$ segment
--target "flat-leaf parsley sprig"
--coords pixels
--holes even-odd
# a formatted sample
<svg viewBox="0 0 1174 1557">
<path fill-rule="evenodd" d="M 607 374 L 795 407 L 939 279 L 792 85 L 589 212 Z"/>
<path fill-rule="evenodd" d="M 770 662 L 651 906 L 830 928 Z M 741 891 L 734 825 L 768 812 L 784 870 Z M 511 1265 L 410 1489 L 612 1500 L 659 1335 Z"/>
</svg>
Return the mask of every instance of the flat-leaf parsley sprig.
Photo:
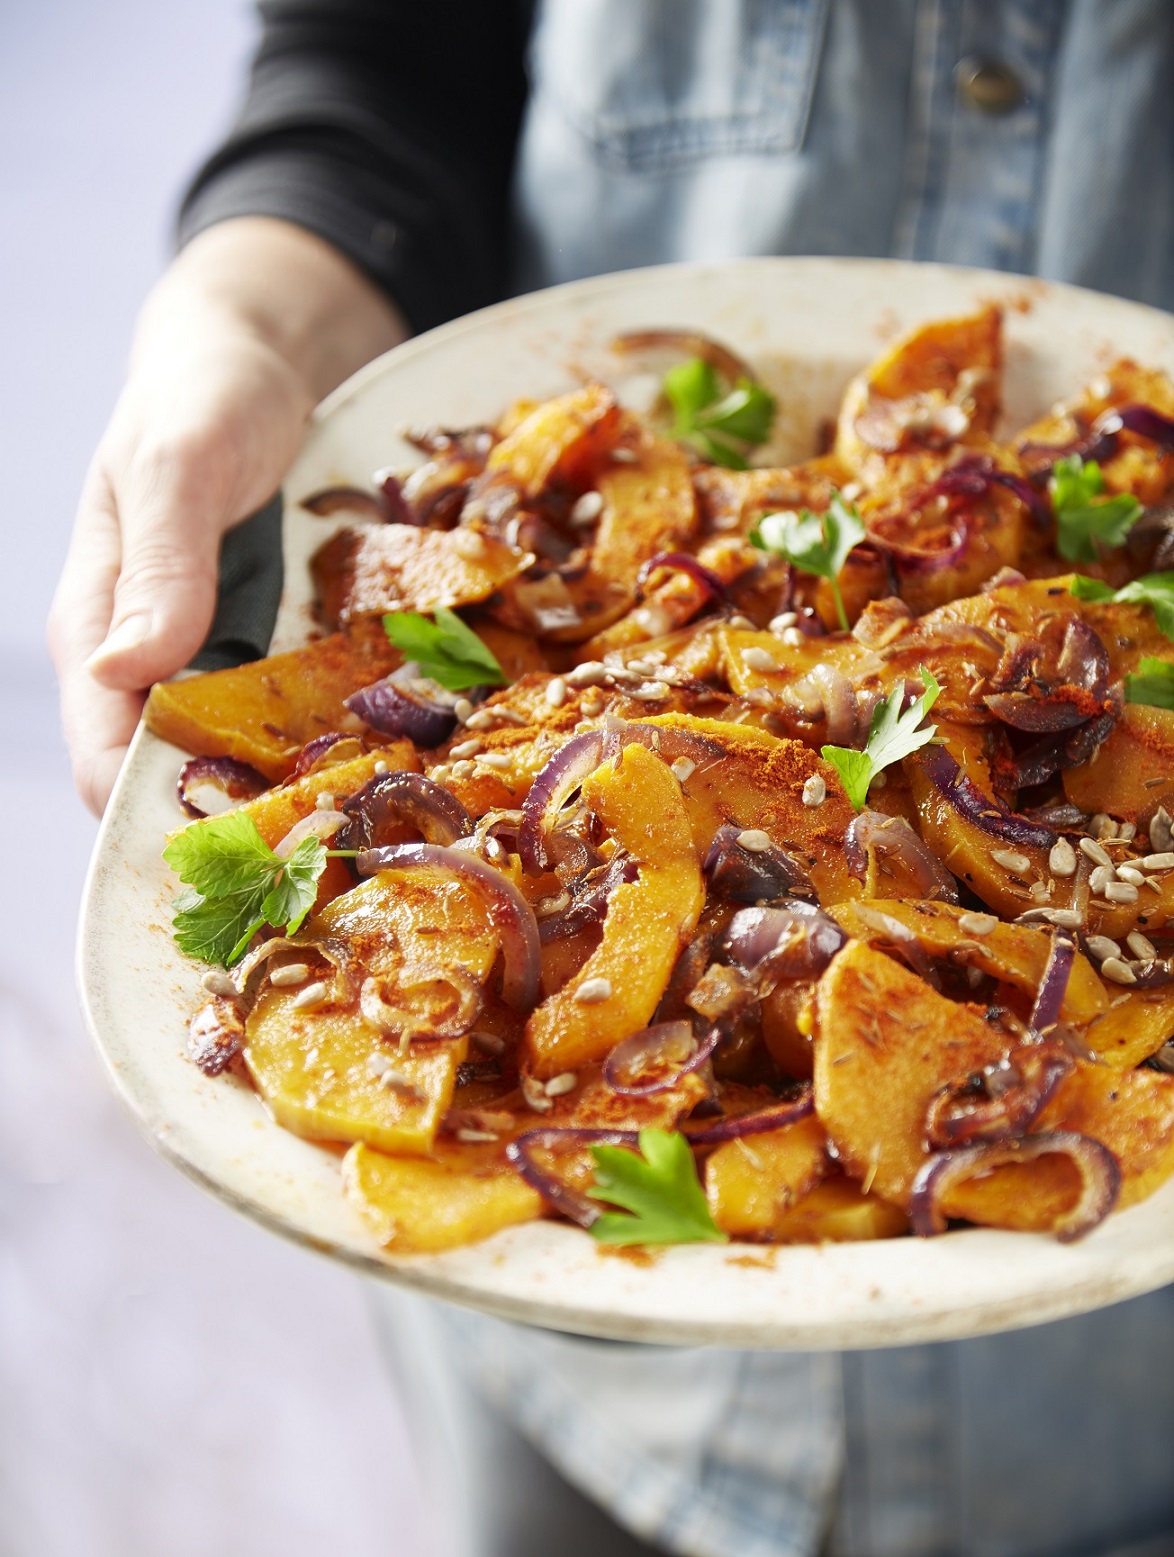
<svg viewBox="0 0 1174 1557">
<path fill-rule="evenodd" d="M 501 665 L 483 641 L 451 609 L 436 607 L 432 621 L 417 612 L 388 613 L 383 616 L 384 629 L 389 640 L 406 658 L 418 664 L 423 675 L 437 682 L 448 691 L 457 692 L 484 685 L 504 685 L 506 677 Z"/>
<path fill-rule="evenodd" d="M 1148 604 L 1153 610 L 1158 628 L 1168 638 L 1174 641 L 1174 570 L 1145 575 L 1116 590 L 1101 581 L 1079 574 L 1074 575 L 1070 582 L 1070 591 L 1076 598 L 1095 602 Z"/>
<path fill-rule="evenodd" d="M 162 855 L 188 889 L 176 899 L 173 932 L 181 949 L 189 956 L 228 967 L 240 960 L 254 934 L 267 925 L 295 933 L 315 903 L 318 881 L 329 857 L 350 851 L 331 851 L 315 835 L 301 839 L 288 858 L 281 858 L 265 843 L 251 817 L 236 810 L 191 824 L 173 837 Z"/>
<path fill-rule="evenodd" d="M 727 1241 L 727 1236 L 715 1225 L 698 1178 L 692 1154 L 684 1135 L 648 1127 L 639 1132 L 639 1155 L 626 1148 L 604 1145 L 591 1147 L 596 1166 L 594 1186 L 587 1192 L 594 1198 L 625 1209 L 602 1213 L 590 1227 L 592 1236 L 602 1243 L 621 1245 Z"/>
<path fill-rule="evenodd" d="M 922 668 L 920 674 L 925 693 L 902 713 L 905 689 L 898 685 L 873 711 L 867 745 L 863 751 L 829 745 L 822 746 L 822 756 L 836 768 L 850 802 L 857 811 L 864 809 L 872 780 L 881 771 L 929 743 L 936 735 L 936 725 L 922 725 L 942 689 L 930 670 Z"/>
<path fill-rule="evenodd" d="M 774 397 L 759 384 L 748 378 L 739 378 L 732 390 L 723 396 L 719 379 L 713 365 L 701 358 L 693 358 L 670 369 L 663 379 L 663 390 L 674 413 L 673 437 L 696 448 L 705 459 L 728 468 L 746 469 L 748 449 L 767 440 L 776 407 Z"/>
<path fill-rule="evenodd" d="M 1174 663 L 1155 657 L 1143 657 L 1140 661 L 1136 672 L 1126 674 L 1124 679 L 1125 699 L 1128 703 L 1174 711 Z"/>
<path fill-rule="evenodd" d="M 1094 460 L 1085 461 L 1076 455 L 1057 460 L 1048 483 L 1057 526 L 1056 550 L 1069 561 L 1087 562 L 1096 561 L 1102 548 L 1120 547 L 1143 510 L 1141 503 L 1130 494 L 1104 495 L 1105 484 L 1100 465 Z"/>
<path fill-rule="evenodd" d="M 830 584 L 840 625 L 846 632 L 849 624 L 838 580 L 838 576 L 851 550 L 866 538 L 866 530 L 854 505 L 845 501 L 838 491 L 833 491 L 826 513 L 817 514 L 808 509 L 776 512 L 764 515 L 750 535 L 751 543 L 760 549 L 780 554 L 801 571 L 827 580 Z"/>
</svg>

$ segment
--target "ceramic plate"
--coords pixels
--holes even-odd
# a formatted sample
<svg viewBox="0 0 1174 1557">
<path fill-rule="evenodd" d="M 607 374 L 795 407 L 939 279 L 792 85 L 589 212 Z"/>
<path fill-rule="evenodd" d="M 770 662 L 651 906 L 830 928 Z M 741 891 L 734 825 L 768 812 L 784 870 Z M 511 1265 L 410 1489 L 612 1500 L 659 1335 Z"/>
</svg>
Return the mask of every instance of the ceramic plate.
<svg viewBox="0 0 1174 1557">
<path fill-rule="evenodd" d="M 81 917 L 80 976 L 87 1019 L 115 1085 L 149 1138 L 169 1158 L 226 1202 L 265 1225 L 365 1272 L 499 1315 L 575 1332 L 632 1340 L 791 1348 L 896 1345 L 1028 1325 L 1112 1303 L 1174 1280 L 1174 1182 L 1071 1247 L 1034 1235 L 968 1229 L 938 1238 L 811 1247 L 685 1246 L 637 1258 L 603 1251 L 578 1229 L 548 1222 L 526 1225 L 442 1255 L 391 1257 L 380 1249 L 341 1190 L 338 1153 L 302 1141 L 273 1124 L 252 1089 L 230 1077 L 206 1078 L 184 1057 L 187 1018 L 200 1001 L 199 970 L 178 954 L 168 932 L 172 886 L 160 856 L 164 833 L 179 821 L 173 790 L 181 753 L 140 729 L 101 829 Z M 781 400 L 774 455 L 791 460 L 811 454 L 820 422 L 832 414 L 848 378 L 899 332 L 917 323 L 999 300 L 1007 306 L 1007 425 L 1019 426 L 1121 354 L 1174 371 L 1174 318 L 1135 305 L 1032 279 L 896 262 L 762 259 L 653 269 L 591 280 L 504 303 L 420 337 L 368 366 L 323 405 L 286 485 L 286 589 L 275 647 L 290 647 L 307 631 L 309 588 L 303 561 L 327 530 L 297 507 L 298 498 L 330 483 L 364 483 L 378 466 L 415 463 L 395 428 L 433 423 L 455 426 L 492 419 L 515 397 L 557 394 L 591 371 L 615 383 L 633 371 L 606 350 L 613 333 L 634 327 L 691 326 L 710 332 L 750 359 Z"/>
</svg>

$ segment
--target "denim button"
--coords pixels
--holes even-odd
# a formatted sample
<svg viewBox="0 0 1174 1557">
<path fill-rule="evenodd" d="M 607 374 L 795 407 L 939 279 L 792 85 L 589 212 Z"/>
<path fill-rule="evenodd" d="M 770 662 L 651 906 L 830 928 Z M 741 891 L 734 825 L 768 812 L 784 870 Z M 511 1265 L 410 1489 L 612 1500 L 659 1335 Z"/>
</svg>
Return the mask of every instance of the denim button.
<svg viewBox="0 0 1174 1557">
<path fill-rule="evenodd" d="M 1025 98 L 1024 88 L 1017 74 L 1004 61 L 966 57 L 957 64 L 954 71 L 954 80 L 959 100 L 966 106 L 992 116 L 1008 114 L 1022 104 Z"/>
</svg>

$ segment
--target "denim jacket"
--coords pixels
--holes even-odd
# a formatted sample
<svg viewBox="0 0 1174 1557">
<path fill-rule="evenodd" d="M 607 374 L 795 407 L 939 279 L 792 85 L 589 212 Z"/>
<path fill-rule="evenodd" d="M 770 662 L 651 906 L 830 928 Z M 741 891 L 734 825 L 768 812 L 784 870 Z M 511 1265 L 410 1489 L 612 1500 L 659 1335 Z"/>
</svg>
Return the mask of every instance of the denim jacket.
<svg viewBox="0 0 1174 1557">
<path fill-rule="evenodd" d="M 532 40 L 532 92 L 517 170 L 518 290 L 659 261 L 786 253 L 886 255 L 1032 272 L 1174 308 L 1174 4 L 1148 0 L 546 0 Z M 453 1312 L 444 1321 L 480 1384 L 571 1478 L 649 1540 L 700 1557 L 1036 1557 L 1163 1557 L 1174 1552 L 1174 1289 L 1093 1315 L 994 1338 L 878 1352 L 796 1355 L 629 1347 L 545 1334 Z M 984 111 L 965 90 L 968 64 L 995 60 L 1011 69 L 1000 112 Z"/>
</svg>

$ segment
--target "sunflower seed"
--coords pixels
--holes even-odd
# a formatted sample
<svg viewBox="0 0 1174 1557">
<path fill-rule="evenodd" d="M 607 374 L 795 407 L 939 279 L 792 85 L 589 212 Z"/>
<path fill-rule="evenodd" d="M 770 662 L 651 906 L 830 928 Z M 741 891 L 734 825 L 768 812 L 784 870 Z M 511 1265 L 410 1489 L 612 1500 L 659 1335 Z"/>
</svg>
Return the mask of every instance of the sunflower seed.
<svg viewBox="0 0 1174 1557">
<path fill-rule="evenodd" d="M 1105 887 L 1103 895 L 1107 901 L 1120 904 L 1132 904 L 1138 901 L 1139 894 L 1137 886 L 1128 882 L 1112 881 Z"/>
<path fill-rule="evenodd" d="M 821 774 L 812 774 L 804 783 L 802 794 L 802 800 L 804 805 L 810 808 L 818 808 L 826 798 L 826 783 Z"/>
<path fill-rule="evenodd" d="M 1012 850 L 992 850 L 991 857 L 994 862 L 1010 872 L 1021 874 L 1029 870 L 1031 862 L 1029 858 Z"/>
<path fill-rule="evenodd" d="M 1155 960 L 1157 956 L 1157 949 L 1149 939 L 1142 932 L 1135 930 L 1130 932 L 1126 938 L 1126 944 L 1135 958 L 1144 962 Z"/>
<path fill-rule="evenodd" d="M 754 853 L 760 853 L 769 850 L 772 846 L 772 841 L 768 833 L 760 829 L 748 829 L 738 833 L 736 841 L 740 847 Z"/>
<path fill-rule="evenodd" d="M 1111 857 L 1099 842 L 1092 838 L 1085 837 L 1080 840 L 1079 847 L 1083 853 L 1097 865 L 1112 867 Z"/>
<path fill-rule="evenodd" d="M 979 913 L 968 912 L 959 916 L 958 927 L 967 934 L 985 936 L 993 932 L 999 922 L 996 916 Z"/>
<path fill-rule="evenodd" d="M 300 1010 L 318 1006 L 327 998 L 327 985 L 321 981 L 316 981 L 302 989 L 294 998 L 291 1003 L 292 1008 Z"/>
<path fill-rule="evenodd" d="M 596 490 L 583 493 L 577 500 L 570 510 L 570 522 L 576 526 L 585 526 L 594 522 L 602 512 L 604 501 L 602 494 Z"/>
<path fill-rule="evenodd" d="M 578 987 L 573 997 L 577 1003 L 590 1004 L 600 1003 L 609 999 L 612 994 L 612 986 L 609 980 L 602 977 L 595 977 L 586 980 Z"/>
<path fill-rule="evenodd" d="M 270 976 L 270 984 L 276 987 L 293 987 L 304 984 L 309 975 L 309 966 L 304 963 L 290 963 L 272 969 Z"/>
<path fill-rule="evenodd" d="M 1060 837 L 1054 844 L 1049 855 L 1049 868 L 1053 875 L 1064 878 L 1072 876 L 1075 872 L 1077 864 L 1076 855 L 1074 850 L 1066 838 Z"/>
<path fill-rule="evenodd" d="M 547 1096 L 552 1098 L 564 1095 L 573 1090 L 577 1082 L 576 1073 L 568 1071 L 557 1075 L 545 1083 L 545 1092 Z"/>
<path fill-rule="evenodd" d="M 772 655 L 763 648 L 756 646 L 751 646 L 741 651 L 741 659 L 746 668 L 753 671 L 770 672 L 777 672 L 780 667 Z"/>
<path fill-rule="evenodd" d="M 1088 953 L 1099 961 L 1109 958 L 1120 958 L 1121 950 L 1117 942 L 1107 937 L 1099 935 L 1092 935 L 1087 938 L 1085 943 Z"/>
<path fill-rule="evenodd" d="M 1148 831 L 1152 849 L 1160 853 L 1174 850 L 1174 822 L 1164 806 L 1159 806 L 1150 823 Z"/>
<path fill-rule="evenodd" d="M 1115 872 L 1112 864 L 1095 866 L 1089 877 L 1089 887 L 1092 893 L 1099 896 L 1104 896 L 1107 887 L 1115 880 Z"/>
<path fill-rule="evenodd" d="M 1118 984 L 1131 985 L 1136 983 L 1136 976 L 1130 964 L 1117 957 L 1109 957 L 1102 963 L 1100 971 L 1103 977 Z"/>
</svg>

